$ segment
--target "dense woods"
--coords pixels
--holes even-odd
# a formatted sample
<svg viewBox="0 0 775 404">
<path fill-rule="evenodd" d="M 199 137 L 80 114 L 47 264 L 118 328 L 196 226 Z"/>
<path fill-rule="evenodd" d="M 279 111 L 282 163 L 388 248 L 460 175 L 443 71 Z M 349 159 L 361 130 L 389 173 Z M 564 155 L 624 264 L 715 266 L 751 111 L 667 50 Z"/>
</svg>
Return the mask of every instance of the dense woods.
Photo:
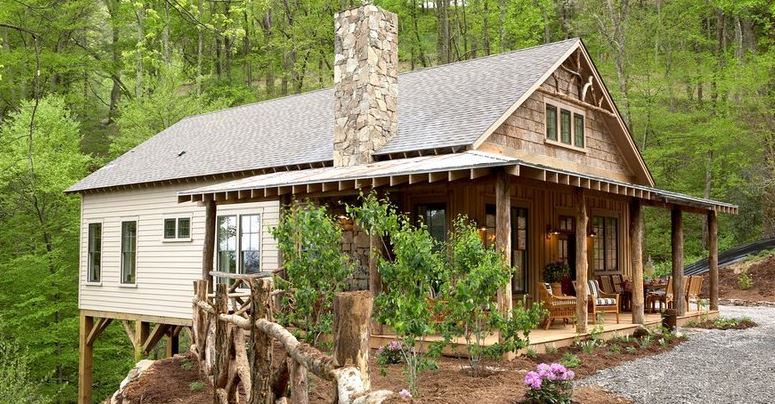
<svg viewBox="0 0 775 404">
<path fill-rule="evenodd" d="M 332 82 L 333 42 L 333 14 L 354 1 L 314 0 L 0 0 L 0 342 L 4 343 L 0 385 L 17 384 L 29 396 L 60 402 L 75 401 L 78 352 L 77 286 L 79 198 L 61 193 L 78 179 L 184 116 L 329 86 Z M 775 4 L 767 0 L 382 0 L 375 3 L 399 14 L 401 71 L 464 60 L 572 37 L 581 37 L 589 48 L 660 187 L 740 204 L 740 216 L 721 219 L 720 248 L 775 233 Z M 132 349 L 119 324 L 113 324 L 95 347 L 96 398 L 111 393 L 131 365 Z M 646 259 L 656 265 L 669 258 L 668 211 L 647 211 Z M 687 261 L 704 253 L 704 221 L 687 215 Z"/>
</svg>

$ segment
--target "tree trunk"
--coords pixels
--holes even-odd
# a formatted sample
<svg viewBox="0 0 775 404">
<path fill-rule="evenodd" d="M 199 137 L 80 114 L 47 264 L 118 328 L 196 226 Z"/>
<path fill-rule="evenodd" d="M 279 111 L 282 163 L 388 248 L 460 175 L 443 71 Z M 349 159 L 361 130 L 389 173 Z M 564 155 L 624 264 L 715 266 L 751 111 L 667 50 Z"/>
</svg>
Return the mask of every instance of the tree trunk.
<svg viewBox="0 0 775 404">
<path fill-rule="evenodd" d="M 370 326 L 373 300 L 371 292 L 363 291 L 343 292 L 336 295 L 333 306 L 334 314 L 334 320 L 332 336 L 335 343 L 333 355 L 337 365 L 343 367 L 350 364 L 358 368 L 363 386 L 366 390 L 370 390 L 369 351 Z"/>
<path fill-rule="evenodd" d="M 677 207 L 673 207 L 671 211 L 672 257 L 673 300 L 674 308 L 676 309 L 679 316 L 684 316 L 686 311 L 683 273 L 683 232 L 682 213 L 681 209 Z"/>
<path fill-rule="evenodd" d="M 585 197 L 583 188 L 574 188 L 573 195 L 573 200 L 576 211 L 576 266 L 576 328 L 577 333 L 587 333 L 588 309 L 587 274 L 588 270 L 587 253 L 587 225 L 588 217 Z"/>
</svg>

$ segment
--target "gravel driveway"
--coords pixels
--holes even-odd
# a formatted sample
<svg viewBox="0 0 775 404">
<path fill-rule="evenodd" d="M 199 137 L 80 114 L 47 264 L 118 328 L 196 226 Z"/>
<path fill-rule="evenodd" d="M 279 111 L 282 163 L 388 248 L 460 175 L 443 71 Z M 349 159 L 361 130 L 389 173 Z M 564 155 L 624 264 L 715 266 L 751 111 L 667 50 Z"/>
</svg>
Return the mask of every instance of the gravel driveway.
<svg viewBox="0 0 775 404">
<path fill-rule="evenodd" d="M 775 307 L 751 307 L 721 306 L 721 316 L 730 317 L 748 316 L 760 325 L 746 330 L 685 330 L 690 335 L 688 340 L 669 352 L 628 362 L 614 368 L 606 369 L 580 381 L 579 385 L 596 384 L 606 389 L 630 398 L 639 403 L 765 403 L 770 404 L 775 403 Z"/>
</svg>

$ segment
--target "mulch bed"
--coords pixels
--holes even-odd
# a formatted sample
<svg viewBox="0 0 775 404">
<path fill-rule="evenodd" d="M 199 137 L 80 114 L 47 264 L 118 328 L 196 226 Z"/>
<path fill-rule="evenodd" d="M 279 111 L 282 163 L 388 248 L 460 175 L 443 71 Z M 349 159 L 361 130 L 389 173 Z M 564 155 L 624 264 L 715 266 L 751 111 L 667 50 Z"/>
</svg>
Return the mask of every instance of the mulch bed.
<svg viewBox="0 0 775 404">
<path fill-rule="evenodd" d="M 725 330 L 741 330 L 755 327 L 759 324 L 749 319 L 736 319 L 733 321 L 726 321 L 722 319 L 717 320 L 713 319 L 708 319 L 690 323 L 686 327 L 695 328 Z"/>
<path fill-rule="evenodd" d="M 521 403 L 527 391 L 523 384 L 524 374 L 540 363 L 559 362 L 565 352 L 576 354 L 581 361 L 581 365 L 573 369 L 579 379 L 592 374 L 602 369 L 612 367 L 624 362 L 670 350 L 681 341 L 676 339 L 662 346 L 656 336 L 650 346 L 642 348 L 637 341 L 621 342 L 608 341 L 607 345 L 586 353 L 575 347 L 562 348 L 552 353 L 540 354 L 533 357 L 522 356 L 510 362 L 490 360 L 483 364 L 488 370 L 483 376 L 473 377 L 467 369 L 468 362 L 464 359 L 444 357 L 437 359 L 438 369 L 425 371 L 420 375 L 419 385 L 420 395 L 411 402 L 431 404 L 468 402 L 472 400 L 482 403 Z M 191 392 L 191 383 L 201 380 L 195 360 L 189 355 L 155 362 L 152 368 L 138 380 L 130 384 L 126 390 L 126 398 L 135 403 L 212 403 L 212 388 L 206 381 L 203 391 Z M 372 389 L 388 389 L 397 392 L 407 387 L 401 364 L 389 365 L 382 372 L 372 356 Z M 577 403 L 631 403 L 627 399 L 593 386 L 586 386 L 574 390 L 573 401 Z M 330 382 L 311 376 L 309 380 L 310 386 L 310 403 L 331 403 L 333 396 L 333 389 Z M 275 346 L 275 366 L 279 365 L 281 351 Z M 396 397 L 387 402 L 394 403 L 406 403 L 411 401 Z M 619 345 L 619 352 L 615 353 L 611 350 L 614 345 Z M 636 348 L 633 352 L 626 351 L 627 345 Z"/>
<path fill-rule="evenodd" d="M 738 287 L 737 282 L 739 274 L 735 274 L 733 270 L 739 266 L 735 265 L 719 269 L 719 297 L 725 299 L 734 299 L 750 301 L 775 301 L 775 256 L 770 256 L 748 265 L 744 263 L 739 268 L 748 273 L 753 282 L 753 287 L 744 291 Z M 703 297 L 709 297 L 709 275 L 705 273 L 703 285 Z"/>
</svg>

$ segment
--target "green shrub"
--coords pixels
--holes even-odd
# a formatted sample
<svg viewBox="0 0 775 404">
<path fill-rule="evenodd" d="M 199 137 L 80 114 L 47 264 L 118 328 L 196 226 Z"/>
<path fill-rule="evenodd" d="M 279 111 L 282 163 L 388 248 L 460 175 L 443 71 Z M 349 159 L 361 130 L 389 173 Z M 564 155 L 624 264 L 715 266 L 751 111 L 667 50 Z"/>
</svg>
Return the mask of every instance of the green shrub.
<svg viewBox="0 0 775 404">
<path fill-rule="evenodd" d="M 633 346 L 627 346 L 626 348 L 625 346 L 625 351 L 630 354 L 635 354 L 637 352 L 637 348 L 636 348 Z"/>
<path fill-rule="evenodd" d="M 745 272 L 741 272 L 738 276 L 737 281 L 737 285 L 739 289 L 743 290 L 747 290 L 752 288 L 753 286 L 753 280 L 750 275 Z"/>
<path fill-rule="evenodd" d="M 576 355 L 572 353 L 568 352 L 566 352 L 562 357 L 560 360 L 560 363 L 569 368 L 576 368 L 580 366 L 582 362 L 580 358 Z"/>
<path fill-rule="evenodd" d="M 528 358 L 535 359 L 538 357 L 538 353 L 534 348 L 530 347 L 528 347 L 525 352 L 525 354 Z"/>
<path fill-rule="evenodd" d="M 556 354 L 558 351 L 558 349 L 554 343 L 550 343 L 545 345 L 545 352 L 548 354 Z"/>
<path fill-rule="evenodd" d="M 51 402 L 49 399 L 40 394 L 38 382 L 33 379 L 30 373 L 30 360 L 16 345 L 0 339 L 0 402 L 7 403 L 20 403 L 39 404 Z"/>
<path fill-rule="evenodd" d="M 283 294 L 283 306 L 290 308 L 278 314 L 278 318 L 284 325 L 292 325 L 301 332 L 299 336 L 305 341 L 316 346 L 322 334 L 330 333 L 333 322 L 333 301 L 335 294 L 344 289 L 346 279 L 353 273 L 353 265 L 348 256 L 342 252 L 342 233 L 340 227 L 328 213 L 325 207 L 317 206 L 310 202 L 302 203 L 295 202 L 292 206 L 286 209 L 278 226 L 271 231 L 278 242 L 278 248 L 282 252 L 288 281 L 277 278 L 278 288 L 289 290 L 291 292 Z"/>
<path fill-rule="evenodd" d="M 609 352 L 613 354 L 617 354 L 621 353 L 621 346 L 617 344 L 612 344 L 609 349 Z"/>
</svg>

